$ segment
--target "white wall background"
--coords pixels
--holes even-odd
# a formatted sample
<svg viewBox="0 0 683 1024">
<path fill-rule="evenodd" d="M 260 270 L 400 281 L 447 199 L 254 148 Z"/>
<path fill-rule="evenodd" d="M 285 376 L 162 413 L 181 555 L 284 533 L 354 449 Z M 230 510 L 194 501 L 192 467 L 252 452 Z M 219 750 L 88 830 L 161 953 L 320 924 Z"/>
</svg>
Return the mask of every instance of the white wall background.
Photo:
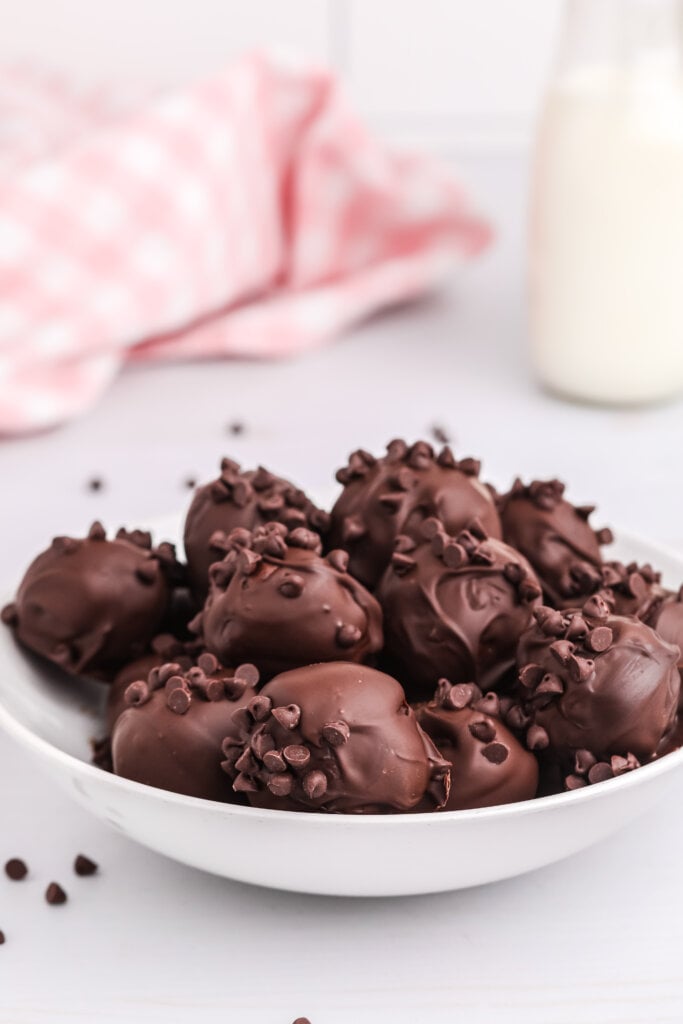
<svg viewBox="0 0 683 1024">
<path fill-rule="evenodd" d="M 402 141 L 417 142 L 444 154 L 469 148 L 523 146 L 528 139 L 552 55 L 563 0 L 195 0 L 0 0 L 0 62 L 41 61 L 86 81 L 119 76 L 145 83 L 173 83 L 222 65 L 243 48 L 268 42 L 282 42 L 334 65 L 343 73 L 358 104 L 383 133 Z"/>
</svg>

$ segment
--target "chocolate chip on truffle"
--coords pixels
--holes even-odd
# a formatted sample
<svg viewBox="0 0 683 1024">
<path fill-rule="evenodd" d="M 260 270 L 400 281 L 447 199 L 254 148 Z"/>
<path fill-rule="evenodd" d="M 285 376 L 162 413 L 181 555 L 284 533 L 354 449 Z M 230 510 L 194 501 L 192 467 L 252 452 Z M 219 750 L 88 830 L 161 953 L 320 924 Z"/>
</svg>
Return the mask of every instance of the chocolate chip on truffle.
<svg viewBox="0 0 683 1024">
<path fill-rule="evenodd" d="M 108 541 L 100 523 L 94 523 L 86 539 L 56 537 L 49 548 L 33 561 L 20 584 L 15 601 L 5 616 L 20 642 L 33 651 L 51 660 L 68 672 L 111 676 L 118 666 L 141 653 L 157 630 L 169 604 L 172 579 L 177 569 L 172 545 L 164 544 L 153 550 L 149 533 L 119 531 L 114 539 Z"/>
<path fill-rule="evenodd" d="M 598 762 L 609 761 L 612 756 L 633 756 L 642 763 L 653 758 L 663 737 L 673 727 L 680 690 L 680 680 L 677 668 L 679 649 L 665 642 L 649 627 L 635 618 L 605 614 L 605 602 L 595 595 L 579 610 L 567 610 L 563 617 L 564 633 L 557 636 L 556 629 L 549 635 L 543 624 L 547 621 L 547 609 L 539 608 L 535 613 L 537 620 L 521 638 L 518 653 L 522 702 L 533 723 L 526 736 L 531 749 L 547 748 L 547 754 L 578 775 L 582 774 L 574 762 L 577 750 L 586 752 Z M 548 676 L 558 679 L 559 686 L 542 686 Z M 584 624 L 582 633 L 576 626 L 577 619 Z"/>
<path fill-rule="evenodd" d="M 445 677 L 457 684 L 475 681 L 482 690 L 497 687 L 514 666 L 518 638 L 531 622 L 533 606 L 540 600 L 541 589 L 527 560 L 501 541 L 491 538 L 480 539 L 467 530 L 451 538 L 439 520 L 432 518 L 423 523 L 424 541 L 413 550 L 414 569 L 407 575 L 390 565 L 377 591 L 385 616 L 386 655 L 391 657 L 391 664 L 401 665 L 401 677 L 411 700 L 427 699 L 433 693 L 439 678 Z"/>
<path fill-rule="evenodd" d="M 226 458 L 222 460 L 220 477 L 196 491 L 185 521 L 184 540 L 190 582 L 196 597 L 203 601 L 209 588 L 208 567 L 226 554 L 225 539 L 237 527 L 250 531 L 271 521 L 281 522 L 291 529 L 302 526 L 324 534 L 328 527 L 329 516 L 313 504 L 304 493 L 287 480 L 276 476 L 260 466 L 257 470 L 243 471 L 238 463 Z"/>
<path fill-rule="evenodd" d="M 337 480 L 345 486 L 331 513 L 330 545 L 348 550 L 350 556 L 349 571 L 368 587 L 375 587 L 392 557 L 399 534 L 419 540 L 423 520 L 438 515 L 448 534 L 456 534 L 478 519 L 492 537 L 501 537 L 501 527 L 490 491 L 478 480 L 479 463 L 472 459 L 456 460 L 448 447 L 436 455 L 430 444 L 421 440 L 410 446 L 398 439 L 388 444 L 386 456 L 378 459 L 362 449 L 352 453 L 347 466 L 337 472 Z"/>
<path fill-rule="evenodd" d="M 610 530 L 594 531 L 587 520 L 593 510 L 591 506 L 575 507 L 564 498 L 564 484 L 558 480 L 534 481 L 526 486 L 518 478 L 509 493 L 498 499 L 504 540 L 522 553 L 533 567 L 543 587 L 548 602 L 555 607 L 561 608 L 575 605 L 600 588 L 602 582 L 600 545 L 612 542 Z"/>
<path fill-rule="evenodd" d="M 243 666 L 234 671 L 206 661 L 205 666 L 214 670 L 208 676 L 199 665 L 184 672 L 178 663 L 170 663 L 151 670 L 146 680 L 130 683 L 124 696 L 129 707 L 118 716 L 112 736 L 113 769 L 116 774 L 138 782 L 191 796 L 227 801 L 236 799 L 220 768 L 225 737 L 237 738 L 238 732 L 234 717 L 236 711 L 245 709 L 256 697 L 254 687 L 242 679 L 243 685 L 233 686 L 236 677 L 254 678 L 250 667 Z M 143 701 L 138 700 L 138 682 L 144 682 L 149 696 Z M 222 684 L 220 695 L 215 684 Z"/>
<path fill-rule="evenodd" d="M 281 523 L 269 523 L 250 534 L 240 531 L 226 540 L 228 552 L 224 560 L 210 568 L 211 590 L 203 612 L 192 628 L 200 630 L 204 645 L 222 661 L 233 664 L 245 661 L 253 662 L 265 676 L 303 664 L 338 660 L 363 661 L 382 648 L 382 614 L 376 599 L 341 567 L 345 562 L 334 551 L 324 558 L 320 552 L 320 539 L 315 533 L 301 528 L 290 531 Z"/>
<path fill-rule="evenodd" d="M 447 801 L 449 782 L 448 766 L 419 726 L 398 681 L 371 668 L 338 662 L 306 666 L 278 675 L 263 688 L 262 694 L 272 701 L 272 711 L 265 720 L 246 722 L 234 755 L 226 759 L 223 766 L 238 792 L 246 792 L 250 803 L 260 807 L 344 813 L 377 813 L 437 809 Z M 271 748 L 262 754 L 264 738 Z"/>
</svg>

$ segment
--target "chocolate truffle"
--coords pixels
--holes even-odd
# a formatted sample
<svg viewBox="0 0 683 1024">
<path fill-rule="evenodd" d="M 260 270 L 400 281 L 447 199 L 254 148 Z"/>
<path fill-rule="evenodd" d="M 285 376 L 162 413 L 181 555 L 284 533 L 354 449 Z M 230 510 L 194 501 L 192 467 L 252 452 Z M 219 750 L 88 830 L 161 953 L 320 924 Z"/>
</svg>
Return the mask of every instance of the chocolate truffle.
<svg viewBox="0 0 683 1024">
<path fill-rule="evenodd" d="M 239 742 L 229 735 L 223 747 L 225 757 L 223 768 L 233 781 L 236 792 L 245 793 L 252 805 L 277 809 L 350 813 L 388 813 L 442 808 L 448 797 L 449 767 L 420 727 L 398 681 L 369 667 L 338 662 L 302 667 L 274 677 L 240 715 L 242 727 Z"/>
<path fill-rule="evenodd" d="M 449 447 L 444 447 L 436 457 L 431 445 L 421 440 L 410 446 L 401 440 L 394 440 L 387 447 L 386 456 L 378 459 L 362 449 L 352 453 L 347 466 L 337 472 L 336 478 L 344 487 L 331 512 L 330 545 L 348 550 L 350 556 L 349 571 L 369 588 L 375 587 L 391 559 L 396 538 L 402 534 L 419 540 L 421 523 L 434 515 L 441 520 L 447 533 L 454 535 L 478 520 L 490 536 L 501 537 L 501 526 L 490 490 L 478 480 L 479 463 L 470 457 L 457 462 Z"/>
<path fill-rule="evenodd" d="M 85 673 L 110 678 L 120 665 L 142 654 L 157 631 L 167 609 L 177 567 L 173 545 L 164 544 L 152 549 L 150 534 L 139 531 L 119 530 L 114 540 L 107 540 L 102 524 L 94 523 L 87 538 L 56 537 L 49 548 L 33 561 L 20 584 L 14 604 L 3 609 L 2 620 L 12 626 L 19 642 L 73 674 Z"/>
<path fill-rule="evenodd" d="M 198 666 L 184 673 L 179 663 L 168 663 L 152 669 L 146 681 L 138 680 L 128 685 L 125 697 L 127 706 L 116 722 L 112 738 L 113 769 L 116 774 L 134 781 L 185 795 L 221 801 L 233 801 L 237 799 L 220 768 L 222 742 L 228 736 L 237 737 L 237 728 L 233 717 L 236 710 L 245 707 L 254 698 L 258 674 L 254 666 L 244 665 L 234 671 L 222 668 L 211 654 L 200 655 Z"/>
<path fill-rule="evenodd" d="M 451 685 L 447 680 L 441 680 L 433 701 L 415 706 L 417 721 L 432 740 L 443 757 L 452 765 L 450 794 L 444 810 L 458 810 L 492 806 L 527 800 L 535 796 L 538 784 L 538 764 L 533 754 L 527 751 L 500 719 L 500 707 L 497 695 L 490 692 L 485 698 L 474 684 Z"/>
<path fill-rule="evenodd" d="M 534 613 L 536 621 L 520 639 L 518 657 L 523 705 L 532 722 L 527 732 L 527 743 L 532 749 L 542 750 L 568 768 L 578 750 L 588 751 L 598 762 L 610 762 L 611 757 L 632 755 L 642 763 L 652 759 L 663 737 L 674 724 L 681 683 L 677 667 L 679 648 L 663 641 L 650 627 L 633 617 L 611 615 L 608 604 L 596 594 L 578 610 L 560 611 L 541 606 Z"/>
<path fill-rule="evenodd" d="M 334 550 L 322 558 L 320 536 L 301 527 L 289 532 L 283 524 L 271 523 L 254 531 L 234 530 L 226 544 L 230 549 L 223 561 L 210 567 L 211 590 L 203 612 L 196 621 L 195 628 L 200 629 L 207 648 L 223 662 L 235 664 L 250 660 L 268 677 L 290 668 L 315 662 L 343 660 L 361 662 L 382 647 L 382 615 L 378 602 L 346 570 L 348 559 L 346 552 Z"/>
<path fill-rule="evenodd" d="M 238 463 L 224 457 L 221 463 L 221 473 L 217 479 L 199 488 L 196 492 L 187 514 L 184 531 L 184 544 L 191 587 L 197 599 L 203 601 L 209 589 L 208 572 L 210 565 L 221 558 L 224 553 L 224 537 L 236 528 L 254 529 L 271 521 L 281 522 L 291 529 L 301 526 L 323 534 L 328 528 L 329 516 L 313 504 L 303 492 L 287 480 L 276 476 L 261 466 L 255 470 L 243 471 Z"/>
<path fill-rule="evenodd" d="M 542 585 L 548 602 L 555 607 L 575 606 L 600 588 L 602 582 L 600 545 L 611 543 L 613 534 L 607 528 L 595 532 L 588 522 L 593 506 L 575 507 L 563 498 L 565 487 L 559 480 L 534 481 L 526 487 L 518 478 L 509 493 L 498 500 L 504 540 L 524 555 L 533 567 Z"/>
<path fill-rule="evenodd" d="M 430 518 L 422 526 L 424 538 L 419 544 L 407 537 L 399 537 L 395 553 L 377 592 L 384 611 L 386 650 L 391 656 L 391 665 L 401 665 L 400 675 L 411 701 L 429 699 L 442 676 L 456 683 L 475 681 L 483 691 L 499 687 L 514 665 L 518 639 L 532 620 L 532 610 L 541 597 L 541 587 L 525 558 L 500 540 L 486 537 L 483 531 L 463 531 L 455 537 L 450 537 L 439 520 Z"/>
</svg>

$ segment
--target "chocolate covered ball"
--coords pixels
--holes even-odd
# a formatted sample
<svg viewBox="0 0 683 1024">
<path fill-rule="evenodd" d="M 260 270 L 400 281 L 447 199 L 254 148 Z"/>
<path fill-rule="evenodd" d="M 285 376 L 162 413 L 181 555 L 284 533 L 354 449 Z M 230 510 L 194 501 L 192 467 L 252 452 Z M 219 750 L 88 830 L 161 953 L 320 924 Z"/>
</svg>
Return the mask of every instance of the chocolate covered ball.
<svg viewBox="0 0 683 1024">
<path fill-rule="evenodd" d="M 600 545 L 611 543 L 613 534 L 607 528 L 595 532 L 588 522 L 593 506 L 575 507 L 564 498 L 565 485 L 558 480 L 535 481 L 525 486 L 518 478 L 508 494 L 498 500 L 504 540 L 524 555 L 535 571 L 543 587 L 548 602 L 556 607 L 575 606 L 599 589 L 602 584 Z"/>
<path fill-rule="evenodd" d="M 322 558 L 320 539 L 317 534 L 300 527 L 290 532 L 283 524 L 272 523 L 253 531 L 235 530 L 230 536 L 226 558 L 211 567 L 211 589 L 204 610 L 195 623 L 207 648 L 224 663 L 254 662 L 263 674 L 270 676 L 290 668 L 315 662 L 345 660 L 357 662 L 364 660 L 382 648 L 382 616 L 378 601 L 346 571 L 348 556 L 344 551 L 333 551 Z"/>
<path fill-rule="evenodd" d="M 73 674 L 85 673 L 110 678 L 120 665 L 142 654 L 159 628 L 168 607 L 177 564 L 173 547 L 168 543 L 152 548 L 150 534 L 139 531 L 119 530 L 114 540 L 107 540 L 102 524 L 94 523 L 86 539 L 58 537 L 30 565 L 19 587 L 15 602 L 3 610 L 2 619 L 12 627 L 19 642 Z"/>
<path fill-rule="evenodd" d="M 388 813 L 442 808 L 448 797 L 449 767 L 420 727 L 400 685 L 394 678 L 368 667 L 338 662 L 308 666 L 284 673 L 271 680 L 240 715 L 242 727 L 239 742 L 229 736 L 224 744 L 224 767 L 238 793 L 246 793 L 251 805 L 279 809 L 349 813 Z"/>
<path fill-rule="evenodd" d="M 258 674 L 254 666 L 246 665 L 234 670 L 222 668 L 212 655 L 200 655 L 198 666 L 185 672 L 178 663 L 168 663 L 152 669 L 147 679 L 131 682 L 125 692 L 126 709 L 120 714 L 113 731 L 111 747 L 114 773 L 137 782 L 185 795 L 221 801 L 236 801 L 236 796 L 220 767 L 222 744 L 226 737 L 237 737 L 238 729 L 233 717 L 237 709 L 245 707 L 255 697 Z"/>
<path fill-rule="evenodd" d="M 679 648 L 662 640 L 654 630 L 634 617 L 611 615 L 608 604 L 596 594 L 578 610 L 558 611 L 543 606 L 535 611 L 536 622 L 520 639 L 518 655 L 523 705 L 532 722 L 527 733 L 527 744 L 533 749 L 542 750 L 568 768 L 579 750 L 588 752 L 596 761 L 609 763 L 613 755 L 624 758 L 633 755 L 641 764 L 651 759 L 674 723 L 680 690 L 680 677 L 678 671 Z"/>
<path fill-rule="evenodd" d="M 483 691 L 499 687 L 514 666 L 518 639 L 531 622 L 533 607 L 540 602 L 541 588 L 526 558 L 498 539 L 488 538 L 482 530 L 462 532 L 451 538 L 439 520 L 431 519 L 422 524 L 423 540 L 418 543 L 407 537 L 398 538 L 397 549 L 377 591 L 384 612 L 386 653 L 391 665 L 400 666 L 399 674 L 411 700 L 429 700 L 442 676 L 456 683 L 475 681 Z"/>
<path fill-rule="evenodd" d="M 304 493 L 288 480 L 276 476 L 261 466 L 255 470 L 243 471 L 239 464 L 225 457 L 221 463 L 221 473 L 217 479 L 197 489 L 187 515 L 184 530 L 184 544 L 191 587 L 197 599 L 203 601 L 209 589 L 208 572 L 210 565 L 224 556 L 224 538 L 236 527 L 250 530 L 273 521 L 281 522 L 291 529 L 301 526 L 324 534 L 329 524 L 329 515 L 317 508 Z"/>
<path fill-rule="evenodd" d="M 453 685 L 442 679 L 431 702 L 415 706 L 417 720 L 442 755 L 452 765 L 450 794 L 444 810 L 458 810 L 492 806 L 527 800 L 535 797 L 539 776 L 537 760 L 519 741 L 500 719 L 500 707 L 497 695 L 491 692 L 484 698 L 480 689 L 473 684 Z"/>
<path fill-rule="evenodd" d="M 330 546 L 346 549 L 350 554 L 349 571 L 369 588 L 375 587 L 390 561 L 397 536 L 404 534 L 418 540 L 422 521 L 436 515 L 448 533 L 456 534 L 477 520 L 491 537 L 501 537 L 500 522 L 490 490 L 478 480 L 479 463 L 470 457 L 457 462 L 448 446 L 436 456 L 431 445 L 422 440 L 410 446 L 401 440 L 394 440 L 387 447 L 387 455 L 378 459 L 362 449 L 353 453 L 346 467 L 337 471 L 336 478 L 344 487 L 331 512 Z"/>
</svg>

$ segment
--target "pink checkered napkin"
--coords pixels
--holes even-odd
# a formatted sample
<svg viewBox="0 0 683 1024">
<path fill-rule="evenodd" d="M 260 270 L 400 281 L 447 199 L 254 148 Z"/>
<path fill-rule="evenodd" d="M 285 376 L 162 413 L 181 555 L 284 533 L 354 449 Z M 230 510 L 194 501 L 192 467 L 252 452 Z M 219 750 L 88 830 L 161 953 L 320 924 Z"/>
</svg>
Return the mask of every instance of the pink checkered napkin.
<svg viewBox="0 0 683 1024">
<path fill-rule="evenodd" d="M 98 97 L 77 95 L 35 78 L 0 73 L 0 432 L 17 433 L 59 424 L 91 406 L 127 359 L 144 361 L 229 356 L 277 357 L 311 348 L 379 307 L 414 297 L 440 282 L 456 262 L 479 251 L 489 239 L 489 228 L 470 208 L 456 181 L 428 160 L 391 153 L 370 135 L 346 105 L 332 74 L 270 53 L 250 55 L 232 67 L 185 88 L 159 95 L 124 113 Z"/>
</svg>

